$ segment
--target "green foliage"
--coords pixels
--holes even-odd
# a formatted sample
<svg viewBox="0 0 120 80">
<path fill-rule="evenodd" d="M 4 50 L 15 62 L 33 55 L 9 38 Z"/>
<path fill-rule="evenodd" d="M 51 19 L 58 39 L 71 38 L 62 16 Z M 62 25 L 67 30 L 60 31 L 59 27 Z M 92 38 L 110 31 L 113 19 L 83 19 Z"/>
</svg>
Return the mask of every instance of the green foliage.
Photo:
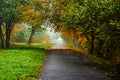
<svg viewBox="0 0 120 80">
<path fill-rule="evenodd" d="M 40 0 L 31 0 L 29 4 L 30 5 L 25 6 L 27 5 L 20 7 L 22 8 L 26 7 L 22 14 L 21 13 L 21 17 L 23 21 L 24 22 L 25 22 L 32 27 L 30 36 L 28 42 L 28 44 L 31 44 L 32 43 L 32 39 L 36 31 L 37 30 L 41 30 L 39 29 L 43 30 L 44 29 L 40 26 L 45 22 L 46 22 L 47 16 L 46 18 L 47 14 L 47 9 L 48 11 L 47 7 L 48 8 L 47 6 L 49 6 L 48 2 L 49 0 L 42 1 Z"/>
<path fill-rule="evenodd" d="M 5 34 L 6 39 L 5 37 L 6 41 L 5 39 L 6 43 L 6 48 L 9 48 L 10 42 L 10 36 L 12 35 L 10 35 L 14 25 L 20 21 L 20 16 L 23 10 L 18 8 L 20 7 L 18 6 L 24 5 L 30 2 L 28 1 L 30 0 L 23 0 L 25 1 L 21 0 L 16 0 L 18 1 L 14 0 L 1 0 L 0 5 L 0 21 L 2 24 L 0 24 L 0 27 L 3 23 L 5 24 L 4 27 L 6 29 Z M 4 37 L 4 35 L 0 35 L 0 37 Z M 3 42 L 1 39 L 1 44 L 3 44 Z M 3 33 L 1 30 L 0 32 Z"/>
<path fill-rule="evenodd" d="M 89 55 L 88 58 L 88 62 L 91 62 L 99 64 L 104 64 L 105 66 L 106 62 L 102 59 L 93 55 Z"/>
<path fill-rule="evenodd" d="M 120 63 L 120 54 L 119 56 L 120 48 L 120 36 L 119 38 L 120 32 L 120 14 L 119 16 L 120 10 L 120 1 L 118 0 L 60 0 L 62 1 L 58 0 L 56 1 L 55 2 L 55 12 L 53 15 L 54 23 L 56 24 L 55 29 L 59 29 L 59 31 L 68 32 L 66 33 L 70 34 L 72 30 L 74 33 L 74 40 L 71 39 L 71 37 L 64 38 L 67 42 L 74 43 L 72 44 L 76 45 L 75 40 L 76 42 L 76 35 L 81 37 L 81 36 L 87 39 L 86 44 L 87 44 L 86 48 L 87 47 L 90 54 L 94 54 L 99 57 L 104 59 L 109 60 L 112 65 L 119 65 Z M 60 24 L 62 25 L 59 25 Z M 117 69 L 117 66 L 116 67 Z"/>
<path fill-rule="evenodd" d="M 54 14 L 54 16 L 58 16 L 57 17 L 57 24 L 58 22 L 62 23 L 62 24 L 61 28 L 63 32 L 64 31 L 68 32 L 72 30 L 73 31 L 75 35 L 81 35 L 86 37 L 89 42 L 89 45 L 92 47 L 88 47 L 92 49 L 92 52 L 90 53 L 98 53 L 98 56 L 101 55 L 101 57 L 105 56 L 106 57 L 110 56 L 112 59 L 112 56 L 114 53 L 115 50 L 119 48 L 119 45 L 117 44 L 120 44 L 119 39 L 119 34 L 120 36 L 119 29 L 120 25 L 117 23 L 119 23 L 120 15 L 119 17 L 118 13 L 120 10 L 120 2 L 116 0 L 117 1 L 109 0 L 95 0 L 91 1 L 87 0 L 83 0 L 78 3 L 78 1 L 71 0 L 68 2 L 67 0 L 63 0 L 58 2 L 59 4 L 55 5 L 58 6 L 57 11 L 59 11 Z M 62 3 L 67 3 L 65 4 L 60 4 Z M 104 49 L 105 50 L 100 50 L 100 49 Z M 113 54 L 111 55 L 108 54 Z M 56 17 L 55 18 L 56 21 Z M 53 18 L 54 20 L 54 17 Z"/>
<path fill-rule="evenodd" d="M 0 79 L 5 80 L 19 80 L 17 79 L 22 80 L 34 80 L 35 77 L 39 77 L 40 75 L 39 71 L 42 67 L 42 65 L 44 60 L 45 52 L 42 50 L 34 50 L 36 49 L 27 50 L 23 49 L 23 50 L 18 49 L 14 50 L 14 49 L 12 50 L 1 50 L 0 55 Z"/>
<path fill-rule="evenodd" d="M 35 11 L 31 9 L 32 10 L 26 10 L 26 11 L 22 13 L 22 18 L 24 22 L 25 22 L 34 28 L 37 28 L 41 26 L 43 20 L 44 14 L 39 13 L 41 12 Z"/>
<path fill-rule="evenodd" d="M 12 18 L 14 18 L 14 19 L 18 17 L 19 15 L 20 17 L 20 13 L 21 11 L 17 9 L 19 5 L 20 7 L 21 3 L 23 5 L 29 2 L 29 0 L 23 0 L 25 1 L 19 0 L 15 1 L 17 0 L 1 0 L 0 5 L 1 5 L 0 9 L 1 11 L 1 15 L 0 16 L 4 18 L 2 19 L 7 19 L 8 20 Z"/>
</svg>

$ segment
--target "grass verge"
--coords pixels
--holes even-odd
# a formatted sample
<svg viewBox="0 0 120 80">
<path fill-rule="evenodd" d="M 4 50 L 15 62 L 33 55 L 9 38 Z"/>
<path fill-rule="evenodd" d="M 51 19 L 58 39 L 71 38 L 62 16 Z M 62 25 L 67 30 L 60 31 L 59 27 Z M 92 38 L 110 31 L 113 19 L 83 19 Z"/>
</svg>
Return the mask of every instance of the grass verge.
<svg viewBox="0 0 120 80">
<path fill-rule="evenodd" d="M 41 75 L 40 72 L 41 68 L 42 68 L 45 55 L 45 51 L 44 50 L 36 49 L 14 49 L 10 50 L 0 50 L 0 80 L 34 80 L 35 77 L 39 77 Z"/>
<path fill-rule="evenodd" d="M 67 46 L 71 48 L 71 49 L 85 54 L 86 55 L 88 55 L 88 51 L 87 48 L 81 49 L 77 47 L 76 47 L 72 44 L 67 44 Z"/>
<path fill-rule="evenodd" d="M 86 51 L 87 48 L 83 50 L 84 49 L 80 49 L 74 46 L 74 45 L 69 44 L 66 46 L 68 46 L 74 50 L 79 51 L 83 53 L 87 56 L 87 58 L 86 62 L 92 64 L 92 66 L 94 66 L 98 67 L 96 66 L 100 67 L 101 67 L 101 68 L 105 74 L 105 75 L 109 76 L 112 80 L 120 80 L 120 66 L 119 68 L 120 64 L 120 63 L 115 64 L 117 63 L 113 62 L 115 63 L 111 63 L 111 61 L 109 60 L 98 57 L 95 55 L 88 54 L 87 49 Z"/>
<path fill-rule="evenodd" d="M 46 43 L 42 43 L 36 44 L 38 43 L 34 44 L 28 45 L 24 43 L 12 43 L 10 47 L 12 49 L 32 49 L 30 48 L 35 49 L 47 49 L 51 48 L 54 44 L 52 43 L 44 44 Z"/>
</svg>

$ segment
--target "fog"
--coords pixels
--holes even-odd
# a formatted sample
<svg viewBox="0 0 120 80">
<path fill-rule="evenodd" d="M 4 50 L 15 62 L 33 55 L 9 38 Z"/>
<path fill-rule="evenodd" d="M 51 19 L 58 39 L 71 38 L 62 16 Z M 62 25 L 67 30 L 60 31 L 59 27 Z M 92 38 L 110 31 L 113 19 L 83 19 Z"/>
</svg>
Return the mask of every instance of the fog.
<svg viewBox="0 0 120 80">
<path fill-rule="evenodd" d="M 63 44 L 64 42 L 64 41 L 61 36 L 61 33 L 59 32 L 55 32 L 54 29 L 49 28 L 45 29 L 47 30 L 47 34 L 49 35 L 50 41 L 48 42 L 52 43 Z"/>
</svg>

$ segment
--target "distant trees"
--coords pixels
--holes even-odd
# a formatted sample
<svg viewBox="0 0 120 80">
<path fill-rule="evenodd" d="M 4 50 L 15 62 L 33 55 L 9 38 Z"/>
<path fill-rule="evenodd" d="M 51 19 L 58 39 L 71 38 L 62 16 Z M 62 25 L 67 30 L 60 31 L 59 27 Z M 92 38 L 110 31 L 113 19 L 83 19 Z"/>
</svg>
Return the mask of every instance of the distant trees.
<svg viewBox="0 0 120 80">
<path fill-rule="evenodd" d="M 25 42 L 26 41 L 25 37 L 25 33 L 24 30 L 25 32 L 25 27 L 24 26 L 19 24 L 20 25 L 16 24 L 13 28 L 11 34 L 11 40 L 10 40 L 12 43 L 17 42 Z M 27 30 L 26 29 L 26 31 L 27 31 Z"/>
</svg>

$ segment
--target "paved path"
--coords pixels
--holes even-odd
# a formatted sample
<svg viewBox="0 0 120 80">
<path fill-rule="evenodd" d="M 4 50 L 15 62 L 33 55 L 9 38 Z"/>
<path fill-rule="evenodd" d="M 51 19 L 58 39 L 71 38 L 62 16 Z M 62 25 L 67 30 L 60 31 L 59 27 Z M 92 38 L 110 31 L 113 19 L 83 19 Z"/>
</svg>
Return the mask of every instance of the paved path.
<svg viewBox="0 0 120 80">
<path fill-rule="evenodd" d="M 63 43 L 59 43 L 50 48 L 53 49 L 69 49 L 69 47 L 68 47 Z"/>
<path fill-rule="evenodd" d="M 90 66 L 88 64 L 87 65 L 85 61 L 86 57 L 82 54 L 79 55 L 79 56 L 73 53 L 78 53 L 70 50 L 58 50 L 58 46 L 56 50 L 55 51 L 55 46 L 54 49 L 52 48 L 53 50 L 48 51 L 45 63 L 45 66 L 43 70 L 41 79 L 38 80 L 111 80 L 103 74 L 100 69 L 95 69 L 94 67 Z"/>
</svg>

